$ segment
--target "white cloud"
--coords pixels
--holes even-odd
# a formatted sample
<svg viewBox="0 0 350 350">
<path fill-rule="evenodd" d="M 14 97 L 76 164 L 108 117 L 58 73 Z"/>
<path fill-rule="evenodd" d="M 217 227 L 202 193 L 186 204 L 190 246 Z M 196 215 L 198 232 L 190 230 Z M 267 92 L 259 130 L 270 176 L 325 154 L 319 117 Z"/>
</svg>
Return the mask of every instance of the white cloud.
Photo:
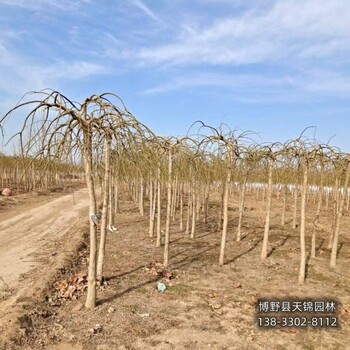
<svg viewBox="0 0 350 350">
<path fill-rule="evenodd" d="M 279 89 L 282 87 L 294 86 L 295 83 L 293 78 L 288 76 L 276 78 L 250 74 L 234 74 L 201 73 L 197 74 L 192 74 L 185 76 L 178 77 L 171 81 L 148 89 L 143 92 L 143 94 L 155 94 L 181 90 L 187 88 L 206 87 L 223 88 L 231 90 L 238 89 L 242 92 L 247 90 L 251 91 L 258 90 L 264 87 L 265 92 Z"/>
<path fill-rule="evenodd" d="M 260 9 L 256 8 L 241 15 L 218 19 L 209 25 L 196 30 L 184 23 L 182 27 L 186 34 L 180 33 L 177 39 L 167 45 L 146 47 L 134 52 L 135 57 L 148 64 L 157 64 L 161 63 L 189 65 L 204 64 L 233 64 L 238 65 L 265 62 L 274 62 L 281 59 L 296 60 L 301 57 L 329 56 L 340 51 L 349 51 L 350 45 L 350 38 L 348 34 L 350 19 L 350 2 L 346 0 L 326 0 L 321 3 L 316 0 L 286 0 L 275 3 L 272 7 Z"/>
<path fill-rule="evenodd" d="M 25 9 L 36 10 L 51 7 L 62 10 L 71 10 L 85 4 L 90 3 L 91 0 L 74 0 L 76 1 L 66 0 L 55 1 L 49 0 L 0 0 L 0 5 L 25 8 Z"/>
<path fill-rule="evenodd" d="M 297 73 L 277 76 L 272 76 L 268 74 L 233 74 L 205 73 L 189 74 L 170 79 L 166 82 L 149 88 L 140 93 L 144 95 L 155 95 L 174 92 L 185 91 L 190 91 L 194 92 L 198 91 L 202 94 L 213 95 L 217 98 L 223 97 L 249 104 L 274 103 L 310 103 L 310 101 L 319 101 L 327 98 L 346 99 L 350 98 L 350 77 L 347 75 L 328 70 L 314 69 L 301 71 Z"/>
<path fill-rule="evenodd" d="M 140 10 L 147 16 L 154 21 L 158 22 L 162 22 L 161 21 L 149 7 L 144 3 L 140 0 L 132 0 L 131 3 L 132 4 Z"/>
<path fill-rule="evenodd" d="M 0 70 L 2 74 L 0 81 L 0 90 L 7 95 L 17 96 L 31 90 L 42 89 L 47 87 L 58 88 L 64 82 L 72 81 L 80 79 L 88 78 L 92 76 L 108 73 L 109 69 L 102 65 L 96 63 L 84 61 L 59 61 L 48 64 L 30 63 L 26 61 L 25 57 L 13 53 L 0 44 Z"/>
<path fill-rule="evenodd" d="M 350 76 L 346 74 L 332 71 L 314 69 L 309 72 L 308 77 L 302 84 L 305 91 L 322 95 L 330 95 L 334 97 L 350 98 Z"/>
</svg>

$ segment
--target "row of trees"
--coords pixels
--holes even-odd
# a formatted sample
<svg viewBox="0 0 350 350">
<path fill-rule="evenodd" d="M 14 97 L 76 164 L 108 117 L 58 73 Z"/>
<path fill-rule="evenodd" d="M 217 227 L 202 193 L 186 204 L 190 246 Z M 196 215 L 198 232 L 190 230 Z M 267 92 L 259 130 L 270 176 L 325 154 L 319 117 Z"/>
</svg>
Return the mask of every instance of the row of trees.
<svg viewBox="0 0 350 350">
<path fill-rule="evenodd" d="M 61 162 L 49 160 L 41 161 L 34 160 L 30 157 L 16 156 L 5 156 L 4 154 L 0 154 L 0 187 L 4 188 L 8 187 L 16 191 L 16 193 L 40 190 L 57 187 L 65 187 L 71 184 L 80 182 L 83 177 L 83 170 L 81 166 L 72 162 L 61 163 Z"/>
<path fill-rule="evenodd" d="M 318 210 L 313 215 L 311 233 L 311 258 L 316 256 L 317 231 L 322 208 L 328 208 L 333 203 L 333 223 L 329 233 L 330 267 L 336 266 L 341 219 L 345 209 L 349 209 L 349 194 L 348 190 L 350 170 L 349 156 L 336 149 L 301 136 L 285 143 L 257 144 L 252 133 L 238 133 L 225 126 L 216 129 L 197 121 L 191 128 L 196 134 L 180 138 L 166 138 L 157 136 L 147 127 L 135 119 L 118 96 L 110 93 L 90 96 L 81 103 L 74 102 L 56 91 L 46 90 L 29 94 L 0 120 L 1 129 L 8 117 L 29 107 L 30 112 L 26 115 L 22 129 L 15 136 L 19 141 L 22 159 L 30 160 L 22 170 L 26 175 L 40 164 L 54 165 L 58 162 L 79 166 L 82 162 L 89 196 L 90 248 L 88 287 L 86 308 L 94 308 L 96 303 L 96 281 L 103 278 L 103 270 L 107 232 L 115 230 L 115 218 L 119 208 L 118 201 L 121 192 L 128 192 L 139 206 L 140 215 L 145 215 L 145 202 L 149 203 L 149 237 L 156 236 L 155 243 L 159 248 L 164 242 L 164 265 L 168 266 L 172 223 L 178 220 L 178 228 L 194 239 L 198 222 L 214 223 L 221 234 L 221 241 L 218 264 L 224 265 L 228 228 L 230 199 L 234 190 L 239 194 L 239 204 L 236 240 L 241 241 L 246 194 L 250 191 L 262 197 L 266 210 L 261 259 L 265 260 L 268 254 L 272 196 L 282 197 L 283 205 L 280 224 L 286 225 L 286 204 L 291 196 L 293 203 L 293 228 L 296 228 L 300 215 L 300 260 L 299 283 L 304 283 L 306 264 L 306 243 L 307 201 L 315 201 Z M 101 188 L 102 210 L 98 212 L 97 197 L 97 185 Z M 166 203 L 165 218 L 162 217 L 162 201 Z M 97 232 L 100 217 L 100 235 L 99 246 Z M 212 203 L 219 204 L 211 210 Z M 162 223 L 165 228 L 163 237 Z"/>
</svg>

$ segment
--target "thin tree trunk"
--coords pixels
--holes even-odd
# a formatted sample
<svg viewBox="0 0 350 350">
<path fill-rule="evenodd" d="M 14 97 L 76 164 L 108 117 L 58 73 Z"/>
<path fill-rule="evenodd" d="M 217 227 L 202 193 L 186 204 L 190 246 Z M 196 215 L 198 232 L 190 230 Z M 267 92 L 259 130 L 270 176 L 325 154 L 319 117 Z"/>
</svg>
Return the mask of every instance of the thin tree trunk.
<svg viewBox="0 0 350 350">
<path fill-rule="evenodd" d="M 224 265 L 224 260 L 226 241 L 227 234 L 228 220 L 228 207 L 229 189 L 231 178 L 231 168 L 232 167 L 228 166 L 226 177 L 226 180 L 224 185 L 223 208 L 223 224 L 221 242 L 220 250 L 219 263 L 220 266 Z M 232 159 L 231 154 L 230 153 L 229 160 L 231 163 Z M 220 216 L 220 220 L 221 222 L 221 218 Z"/>
<path fill-rule="evenodd" d="M 307 189 L 308 169 L 308 165 L 304 163 L 303 176 L 303 183 L 301 197 L 301 210 L 300 233 L 300 244 L 301 252 L 300 263 L 299 276 L 298 280 L 299 284 L 303 284 L 305 280 L 306 260 L 306 255 L 305 236 L 306 216 L 305 218 L 306 204 Z"/>
<path fill-rule="evenodd" d="M 282 210 L 281 225 L 284 226 L 285 224 L 286 205 L 287 201 L 287 185 L 284 185 L 283 196 L 283 206 Z"/>
<path fill-rule="evenodd" d="M 298 194 L 298 188 L 296 184 L 294 191 L 294 200 L 293 213 L 293 217 L 292 228 L 295 229 L 296 229 L 297 215 L 297 210 Z"/>
<path fill-rule="evenodd" d="M 115 199 L 114 204 L 115 202 L 114 211 L 115 216 L 119 211 L 119 193 L 118 184 L 118 180 L 117 178 L 113 181 L 115 181 L 114 186 L 114 197 Z"/>
<path fill-rule="evenodd" d="M 261 254 L 261 259 L 267 259 L 268 240 L 270 224 L 271 209 L 272 195 L 272 181 L 273 167 L 273 163 L 271 159 L 269 163 L 268 180 L 267 192 L 266 209 L 266 215 L 263 242 Z"/>
<path fill-rule="evenodd" d="M 210 187 L 209 181 L 206 185 L 205 190 L 204 211 L 204 217 L 203 221 L 204 223 L 208 223 L 209 205 L 209 185 Z"/>
<path fill-rule="evenodd" d="M 139 204 L 140 214 L 142 216 L 144 216 L 144 181 L 142 175 L 141 174 L 140 185 Z"/>
<path fill-rule="evenodd" d="M 115 196 L 113 180 L 114 176 L 112 174 L 109 184 L 109 194 L 110 198 L 109 211 L 109 216 L 108 225 L 113 226 L 114 226 L 114 212 L 113 208 L 115 207 Z"/>
<path fill-rule="evenodd" d="M 200 192 L 197 187 L 198 186 L 194 186 L 195 189 L 194 194 L 195 192 L 196 208 L 196 219 L 198 218 L 199 221 L 200 215 L 201 203 L 201 199 Z"/>
<path fill-rule="evenodd" d="M 224 199 L 226 189 L 225 188 L 225 183 L 223 183 L 222 186 L 221 197 L 220 206 L 218 222 L 218 230 L 221 230 L 222 228 L 223 220 L 222 222 L 223 217 Z"/>
<path fill-rule="evenodd" d="M 167 200 L 167 206 L 166 227 L 165 234 L 164 255 L 164 266 L 168 266 L 169 260 L 169 255 L 170 235 L 170 231 L 171 211 L 172 189 L 172 150 L 173 149 L 169 148 L 168 169 L 168 179 Z"/>
<path fill-rule="evenodd" d="M 345 192 L 341 199 L 341 201 L 337 215 L 337 217 L 334 235 L 332 250 L 331 255 L 330 265 L 331 269 L 336 267 L 337 254 L 338 244 L 340 229 L 341 218 L 342 218 L 345 202 Z M 344 187 L 344 191 L 347 191 L 349 183 L 350 171 L 350 161 L 348 161 L 348 165 L 347 165 L 345 182 Z"/>
<path fill-rule="evenodd" d="M 190 185 L 189 190 L 187 204 L 187 215 L 186 228 L 185 233 L 188 235 L 190 232 L 190 226 L 191 214 L 193 202 L 192 199 L 191 187 Z"/>
<path fill-rule="evenodd" d="M 180 209 L 179 207 L 180 212 L 179 227 L 180 231 L 184 230 L 183 229 L 183 223 L 184 225 L 183 218 L 183 182 L 181 182 L 180 193 Z"/>
<path fill-rule="evenodd" d="M 110 170 L 110 165 L 111 143 L 111 136 L 107 135 L 106 143 L 105 156 L 105 172 L 104 176 L 103 197 L 103 201 L 101 223 L 101 227 L 100 242 L 98 254 L 97 267 L 97 279 L 102 281 L 103 277 L 103 266 L 104 262 L 106 241 L 107 229 L 107 220 L 109 200 L 109 192 Z"/>
<path fill-rule="evenodd" d="M 245 179 L 244 182 L 240 184 L 239 206 L 239 213 L 237 231 L 237 241 L 239 242 L 241 239 L 241 232 L 243 215 L 244 211 L 245 199 L 245 187 L 246 189 L 245 183 Z"/>
<path fill-rule="evenodd" d="M 88 281 L 87 296 L 85 306 L 86 308 L 91 309 L 95 308 L 96 304 L 96 266 L 97 244 L 97 227 L 95 223 L 92 218 L 96 214 L 96 199 L 93 176 L 92 141 L 92 136 L 89 129 L 88 125 L 83 125 L 84 148 L 85 164 L 85 175 L 89 198 L 90 227 L 90 251 L 89 258 L 88 277 Z"/>
<path fill-rule="evenodd" d="M 174 192 L 172 196 L 171 214 L 171 219 L 173 222 L 176 218 L 176 204 L 178 193 L 178 181 L 176 176 L 173 187 L 174 188 Z"/>
<path fill-rule="evenodd" d="M 159 165 L 157 172 L 157 232 L 156 247 L 160 247 L 161 245 L 161 172 L 160 167 Z"/>
<path fill-rule="evenodd" d="M 328 245 L 327 249 L 332 249 L 334 236 L 334 233 L 336 225 L 338 211 L 339 191 L 339 178 L 336 178 L 335 185 L 335 189 L 333 199 L 333 217 L 331 231 L 329 237 Z"/>
<path fill-rule="evenodd" d="M 316 213 L 314 222 L 313 227 L 312 237 L 311 246 L 311 258 L 315 258 L 316 256 L 316 230 L 318 226 L 321 210 L 322 203 L 323 185 L 323 168 L 322 166 L 321 172 L 320 189 L 318 195 L 318 200 Z"/>
<path fill-rule="evenodd" d="M 150 183 L 150 190 L 149 188 L 150 194 L 150 213 L 149 232 L 149 237 L 152 238 L 153 238 L 154 234 L 155 218 L 156 207 L 157 197 L 157 188 L 155 183 L 151 180 Z"/>
<path fill-rule="evenodd" d="M 329 205 L 329 200 L 330 192 L 328 187 L 326 195 L 326 208 L 328 211 Z"/>
<path fill-rule="evenodd" d="M 196 194 L 195 187 L 193 187 L 192 198 L 192 219 L 191 234 L 190 236 L 192 240 L 194 238 L 196 222 L 196 217 L 197 213 L 196 206 Z"/>
</svg>

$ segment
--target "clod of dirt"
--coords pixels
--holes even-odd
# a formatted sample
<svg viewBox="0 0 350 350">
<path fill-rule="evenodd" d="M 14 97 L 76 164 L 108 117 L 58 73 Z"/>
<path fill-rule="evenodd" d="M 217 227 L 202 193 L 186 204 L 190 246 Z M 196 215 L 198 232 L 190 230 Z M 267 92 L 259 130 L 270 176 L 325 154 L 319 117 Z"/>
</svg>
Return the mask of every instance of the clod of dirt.
<svg viewBox="0 0 350 350">
<path fill-rule="evenodd" d="M 101 333 L 103 329 L 104 328 L 100 325 L 98 324 L 97 323 L 94 327 L 89 329 L 88 331 L 93 334 Z"/>
<path fill-rule="evenodd" d="M 222 306 L 223 305 L 216 303 L 212 303 L 214 304 L 209 304 L 209 305 L 213 310 L 217 310 L 221 308 Z"/>
<path fill-rule="evenodd" d="M 115 308 L 111 307 L 109 307 L 107 311 L 109 314 L 113 313 L 115 310 Z"/>
<path fill-rule="evenodd" d="M 74 312 L 75 312 L 79 311 L 83 309 L 84 305 L 83 303 L 79 303 L 71 310 Z"/>
<path fill-rule="evenodd" d="M 24 334 L 26 335 L 30 334 L 33 330 L 33 322 L 30 316 L 26 315 L 24 315 L 20 317 L 19 316 L 18 320 L 20 324 L 20 329 L 23 330 L 24 330 Z"/>
<path fill-rule="evenodd" d="M 243 285 L 239 282 L 238 282 L 234 284 L 234 288 L 241 288 L 242 286 Z"/>
<path fill-rule="evenodd" d="M 210 303 L 209 305 L 215 314 L 221 316 L 223 314 L 222 305 L 218 303 Z"/>
<path fill-rule="evenodd" d="M 247 304 L 243 304 L 243 309 L 248 311 L 252 309 L 253 307 L 251 305 Z"/>
<path fill-rule="evenodd" d="M 219 294 L 215 292 L 211 292 L 209 295 L 210 298 L 216 298 L 220 295 Z"/>
</svg>

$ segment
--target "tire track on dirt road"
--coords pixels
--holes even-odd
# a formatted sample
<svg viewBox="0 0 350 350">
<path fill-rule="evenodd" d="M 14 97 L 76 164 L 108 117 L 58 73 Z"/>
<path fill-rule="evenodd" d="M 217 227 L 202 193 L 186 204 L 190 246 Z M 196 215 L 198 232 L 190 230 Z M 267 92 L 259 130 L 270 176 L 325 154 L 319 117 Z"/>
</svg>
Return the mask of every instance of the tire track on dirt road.
<svg viewBox="0 0 350 350">
<path fill-rule="evenodd" d="M 34 208 L 23 209 L 22 213 L 0 222 L 0 276 L 10 289 L 20 289 L 20 276 L 41 264 L 40 260 L 35 257 L 38 255 L 45 256 L 45 251 L 48 259 L 50 254 L 46 248 L 54 241 L 60 238 L 73 224 L 77 219 L 87 213 L 88 205 L 88 197 L 86 189 L 81 189 L 74 193 L 74 198 L 72 194 L 68 194 Z"/>
</svg>

